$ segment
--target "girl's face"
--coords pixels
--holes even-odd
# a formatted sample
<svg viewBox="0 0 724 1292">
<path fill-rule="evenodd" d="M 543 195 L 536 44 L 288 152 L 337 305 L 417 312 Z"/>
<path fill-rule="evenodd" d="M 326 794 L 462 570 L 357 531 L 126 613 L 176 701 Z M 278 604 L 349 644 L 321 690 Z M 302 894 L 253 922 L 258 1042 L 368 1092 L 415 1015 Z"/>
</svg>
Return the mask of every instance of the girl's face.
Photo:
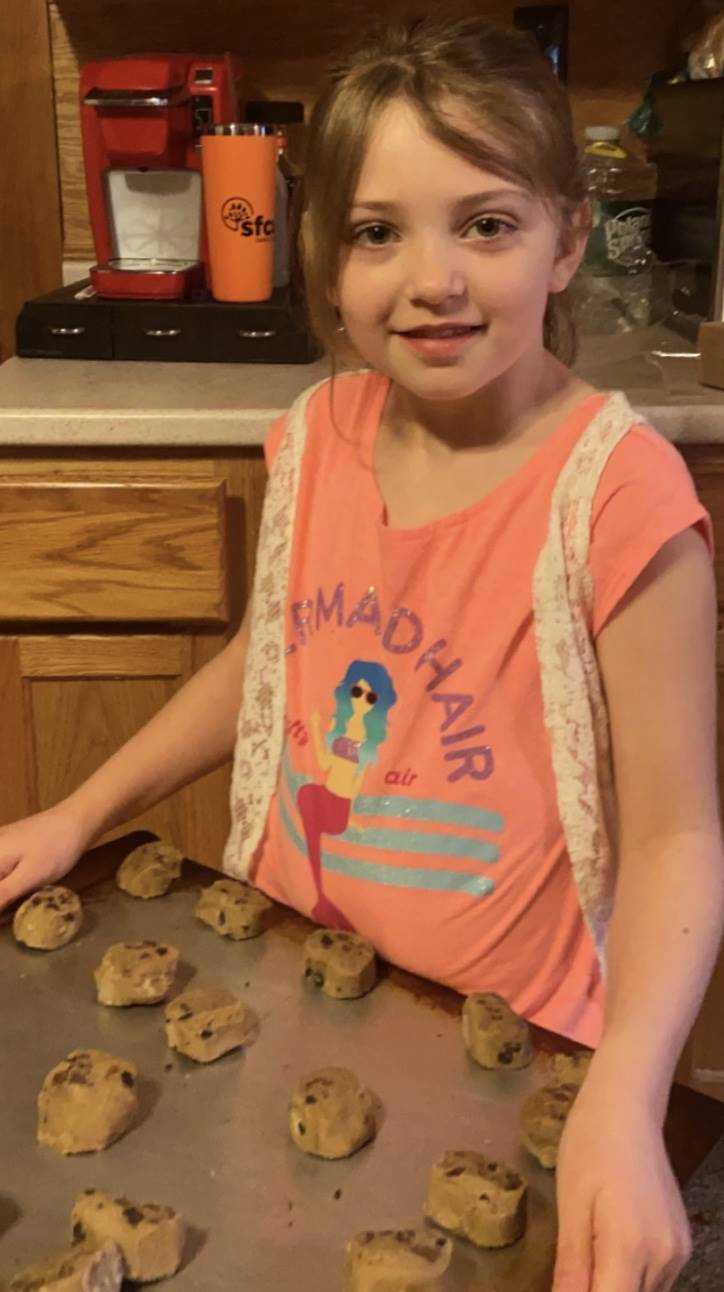
<svg viewBox="0 0 724 1292">
<path fill-rule="evenodd" d="M 352 702 L 353 714 L 357 716 L 361 715 L 366 716 L 367 714 L 377 702 L 378 697 L 365 679 L 361 679 L 356 683 L 352 684 L 349 691 Z"/>
<path fill-rule="evenodd" d="M 548 293 L 564 289 L 580 260 L 584 241 L 562 253 L 559 226 L 543 201 L 515 184 L 478 168 L 428 135 L 414 110 L 404 102 L 390 104 L 371 136 L 348 221 L 342 264 L 335 297 L 348 337 L 365 362 L 422 399 L 455 399 L 469 396 L 516 365 L 516 375 L 528 358 L 539 359 L 542 349 L 542 324 Z"/>
</svg>

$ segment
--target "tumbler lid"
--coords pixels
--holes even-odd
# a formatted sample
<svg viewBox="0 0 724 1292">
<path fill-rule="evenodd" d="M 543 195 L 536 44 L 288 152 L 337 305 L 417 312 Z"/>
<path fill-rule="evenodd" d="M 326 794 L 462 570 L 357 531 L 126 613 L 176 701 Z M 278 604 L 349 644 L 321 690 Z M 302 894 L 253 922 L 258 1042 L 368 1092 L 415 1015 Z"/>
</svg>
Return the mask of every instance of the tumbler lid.
<svg viewBox="0 0 724 1292">
<path fill-rule="evenodd" d="M 224 123 L 211 123 L 204 133 L 214 135 L 239 136 L 275 136 L 276 132 L 274 126 L 267 124 L 243 122 L 228 122 Z"/>
</svg>

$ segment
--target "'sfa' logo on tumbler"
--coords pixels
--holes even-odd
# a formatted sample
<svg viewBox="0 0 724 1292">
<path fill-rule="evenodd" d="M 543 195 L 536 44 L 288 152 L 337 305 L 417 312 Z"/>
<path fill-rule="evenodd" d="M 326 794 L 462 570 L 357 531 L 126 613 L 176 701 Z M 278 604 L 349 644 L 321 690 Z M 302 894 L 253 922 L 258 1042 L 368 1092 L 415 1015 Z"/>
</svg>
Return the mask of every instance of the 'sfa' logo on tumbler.
<svg viewBox="0 0 724 1292">
<path fill-rule="evenodd" d="M 237 196 L 226 199 L 221 210 L 221 220 L 227 228 L 243 237 L 253 237 L 258 241 L 264 242 L 270 240 L 274 234 L 274 220 L 266 217 L 262 214 L 255 214 L 253 206 L 248 200 L 242 197 Z"/>
</svg>

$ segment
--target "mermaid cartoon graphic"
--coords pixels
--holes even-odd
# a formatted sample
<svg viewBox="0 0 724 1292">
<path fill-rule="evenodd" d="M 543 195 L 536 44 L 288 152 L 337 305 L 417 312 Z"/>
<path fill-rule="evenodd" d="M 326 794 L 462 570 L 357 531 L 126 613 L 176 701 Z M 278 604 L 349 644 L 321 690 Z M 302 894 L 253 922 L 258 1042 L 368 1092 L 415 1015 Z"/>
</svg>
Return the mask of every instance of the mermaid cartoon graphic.
<svg viewBox="0 0 724 1292">
<path fill-rule="evenodd" d="M 351 930 L 352 926 L 339 908 L 324 895 L 322 880 L 321 841 L 323 835 L 340 835 L 350 826 L 352 805 L 361 788 L 367 766 L 377 762 L 377 750 L 386 738 L 387 716 L 397 697 L 391 678 L 384 666 L 374 662 L 355 660 L 349 666 L 342 680 L 334 690 L 335 711 L 326 734 L 322 734 L 322 718 L 317 710 L 311 716 L 311 726 L 316 758 L 325 782 L 303 784 L 297 795 L 317 897 L 311 916 L 326 926 Z M 363 828 L 359 822 L 354 822 L 356 828 Z"/>
</svg>

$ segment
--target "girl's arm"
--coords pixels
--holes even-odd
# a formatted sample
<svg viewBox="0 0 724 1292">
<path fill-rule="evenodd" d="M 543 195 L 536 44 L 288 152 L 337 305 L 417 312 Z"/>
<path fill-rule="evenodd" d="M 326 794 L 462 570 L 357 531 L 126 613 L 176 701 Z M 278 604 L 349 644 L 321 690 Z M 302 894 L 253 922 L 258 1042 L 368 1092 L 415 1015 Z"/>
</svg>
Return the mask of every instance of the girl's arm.
<svg viewBox="0 0 724 1292">
<path fill-rule="evenodd" d="M 249 623 L 246 615 L 240 629 L 222 651 L 204 666 L 173 696 L 171 700 L 73 794 L 69 801 L 85 821 L 94 841 L 110 829 L 131 819 L 184 786 L 218 767 L 231 758 L 234 749 L 248 641 Z"/>
<path fill-rule="evenodd" d="M 327 772 L 332 764 L 332 756 L 326 745 L 321 733 L 321 717 L 318 711 L 315 710 L 311 716 L 311 725 L 313 740 L 317 761 L 321 771 Z M 330 724 L 331 731 L 333 724 Z"/>
<path fill-rule="evenodd" d="M 724 863 L 719 812 L 716 752 L 716 592 L 711 564 L 700 536 L 691 529 L 671 540 L 651 563 L 619 611 L 599 636 L 598 653 L 610 719 L 620 832 L 618 881 L 608 947 L 608 977 L 602 1051 L 625 1061 L 628 1079 L 662 1119 L 675 1066 L 699 1007 L 719 949 L 724 919 Z"/>
<path fill-rule="evenodd" d="M 347 828 L 349 830 L 365 831 L 368 828 L 367 823 L 358 817 L 353 815 L 355 801 L 361 790 L 366 771 L 366 767 L 361 767 L 357 772 L 353 780 L 352 785 L 350 815 Z"/>
<path fill-rule="evenodd" d="M 353 779 L 352 786 L 352 797 L 353 799 L 360 793 L 366 772 L 366 766 L 361 766 L 356 773 Z"/>
<path fill-rule="evenodd" d="M 216 657 L 199 670 L 147 724 L 142 728 L 64 801 L 44 812 L 0 828 L 0 909 L 37 886 L 58 879 L 68 872 L 80 855 L 108 830 L 125 823 L 175 791 L 227 761 L 232 755 L 241 700 L 249 627 L 246 615 L 239 631 Z"/>
<path fill-rule="evenodd" d="M 598 639 L 597 650 L 610 720 L 620 832 L 618 879 L 608 945 L 608 976 L 602 1040 L 565 1131 L 558 1174 L 560 1217 L 558 1263 L 554 1292 L 586 1286 L 595 1267 L 595 1286 L 607 1292 L 667 1292 L 690 1253 L 688 1224 L 663 1146 L 661 1130 L 675 1066 L 704 994 L 720 944 L 724 915 L 724 870 L 716 774 L 716 596 L 711 563 L 700 536 L 690 528 L 667 543 L 644 572 Z"/>
</svg>

